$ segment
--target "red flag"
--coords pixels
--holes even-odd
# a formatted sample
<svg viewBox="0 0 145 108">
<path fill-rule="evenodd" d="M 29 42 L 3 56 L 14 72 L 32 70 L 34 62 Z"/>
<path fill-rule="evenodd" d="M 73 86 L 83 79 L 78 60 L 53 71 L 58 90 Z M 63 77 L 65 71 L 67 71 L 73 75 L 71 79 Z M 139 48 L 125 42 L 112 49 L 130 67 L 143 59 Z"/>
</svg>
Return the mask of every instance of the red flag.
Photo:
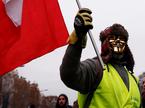
<svg viewBox="0 0 145 108">
<path fill-rule="evenodd" d="M 66 45 L 66 41 L 68 36 L 68 32 L 66 27 L 60 10 L 59 5 L 57 0 L 24 0 L 22 6 L 22 16 L 21 25 L 16 27 L 14 23 L 12 21 L 7 15 L 4 4 L 3 4 L 2 0 L 0 0 L 0 26 L 1 24 L 0 31 L 0 75 L 2 75 L 16 68 L 17 67 L 29 62 L 30 61 L 47 53 L 50 52 L 59 47 Z"/>
</svg>

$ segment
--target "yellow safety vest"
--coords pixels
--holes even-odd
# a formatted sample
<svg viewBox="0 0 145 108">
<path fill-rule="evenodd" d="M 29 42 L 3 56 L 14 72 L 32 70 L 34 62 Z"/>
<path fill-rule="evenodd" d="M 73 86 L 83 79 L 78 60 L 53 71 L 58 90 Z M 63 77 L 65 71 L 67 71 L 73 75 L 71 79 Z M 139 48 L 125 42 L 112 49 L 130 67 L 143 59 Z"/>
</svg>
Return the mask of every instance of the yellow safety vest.
<svg viewBox="0 0 145 108">
<path fill-rule="evenodd" d="M 129 82 L 129 92 L 128 90 L 122 79 L 118 73 L 115 69 L 111 64 L 108 64 L 109 69 L 109 73 L 107 70 L 105 65 L 105 70 L 103 72 L 103 76 L 101 81 L 97 88 L 94 92 L 89 108 L 139 108 L 140 106 L 141 101 L 140 98 L 140 94 L 138 86 L 135 80 L 131 74 L 127 71 L 128 72 Z M 87 96 L 87 94 L 84 94 L 78 93 L 78 98 L 79 108 L 83 108 L 84 103 Z"/>
</svg>

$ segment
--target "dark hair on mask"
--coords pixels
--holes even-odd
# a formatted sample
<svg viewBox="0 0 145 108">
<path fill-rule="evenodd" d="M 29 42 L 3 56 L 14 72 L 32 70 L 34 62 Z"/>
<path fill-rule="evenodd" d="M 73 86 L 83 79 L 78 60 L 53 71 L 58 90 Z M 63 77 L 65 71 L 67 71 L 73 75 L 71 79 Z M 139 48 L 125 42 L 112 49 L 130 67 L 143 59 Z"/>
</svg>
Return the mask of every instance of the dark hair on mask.
<svg viewBox="0 0 145 108">
<path fill-rule="evenodd" d="M 113 53 L 111 49 L 109 48 L 110 46 L 108 39 L 109 35 L 122 36 L 124 36 L 127 43 L 129 36 L 129 35 L 127 31 L 122 25 L 118 24 L 113 24 L 112 26 L 108 27 L 104 30 L 100 32 L 101 49 L 101 56 L 104 63 L 106 64 L 110 62 L 112 58 L 112 53 Z M 121 59 L 126 62 L 126 65 L 127 69 L 131 71 L 132 73 L 133 71 L 134 65 L 134 61 L 133 56 L 127 44 L 125 48 L 124 57 Z"/>
<path fill-rule="evenodd" d="M 128 41 L 128 37 L 129 37 L 127 30 L 121 25 L 116 23 L 117 24 L 113 24 L 112 26 L 106 28 L 105 30 L 101 31 L 100 36 L 100 41 L 103 42 L 104 42 L 105 39 L 106 41 L 106 37 L 107 39 L 109 35 L 122 36 L 123 36 L 127 39 L 125 40 Z"/>
</svg>

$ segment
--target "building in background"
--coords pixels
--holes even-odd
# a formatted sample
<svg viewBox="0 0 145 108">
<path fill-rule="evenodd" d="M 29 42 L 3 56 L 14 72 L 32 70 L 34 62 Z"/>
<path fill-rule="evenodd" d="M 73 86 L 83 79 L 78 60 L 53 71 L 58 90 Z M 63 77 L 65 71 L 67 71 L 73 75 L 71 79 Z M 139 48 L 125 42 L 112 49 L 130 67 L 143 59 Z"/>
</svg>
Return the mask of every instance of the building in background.
<svg viewBox="0 0 145 108">
<path fill-rule="evenodd" d="M 23 77 L 19 77 L 16 70 L 13 71 L 8 73 L 8 74 L 3 75 L 5 76 L 0 77 L 0 108 L 55 108 L 55 104 L 57 99 L 57 96 L 44 96 L 40 91 L 38 87 L 38 84 L 34 83 L 30 83 L 30 81 L 25 81 L 27 80 Z"/>
</svg>

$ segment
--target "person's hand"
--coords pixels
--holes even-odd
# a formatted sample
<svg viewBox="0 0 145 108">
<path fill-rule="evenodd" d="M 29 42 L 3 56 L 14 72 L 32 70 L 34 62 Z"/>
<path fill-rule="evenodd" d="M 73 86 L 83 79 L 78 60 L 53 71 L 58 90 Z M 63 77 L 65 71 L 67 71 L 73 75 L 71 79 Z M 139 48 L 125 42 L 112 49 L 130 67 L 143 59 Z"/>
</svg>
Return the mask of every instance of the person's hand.
<svg viewBox="0 0 145 108">
<path fill-rule="evenodd" d="M 75 44 L 76 42 L 82 45 L 80 46 L 83 48 L 85 48 L 87 39 L 86 34 L 89 30 L 93 28 L 92 21 L 91 12 L 92 14 L 91 10 L 90 10 L 86 8 L 81 8 L 83 9 L 80 9 L 75 17 L 74 22 L 74 27 L 75 29 L 70 36 L 68 40 L 69 43 L 71 44 Z"/>
<path fill-rule="evenodd" d="M 83 9 L 80 9 L 75 17 L 74 23 L 74 27 L 76 32 L 76 36 L 77 34 L 78 38 L 82 39 L 85 35 L 86 37 L 86 33 L 90 30 L 88 29 L 92 29 L 93 28 L 92 21 L 91 12 L 92 14 L 91 10 L 90 10 L 86 8 L 81 8 Z"/>
</svg>

